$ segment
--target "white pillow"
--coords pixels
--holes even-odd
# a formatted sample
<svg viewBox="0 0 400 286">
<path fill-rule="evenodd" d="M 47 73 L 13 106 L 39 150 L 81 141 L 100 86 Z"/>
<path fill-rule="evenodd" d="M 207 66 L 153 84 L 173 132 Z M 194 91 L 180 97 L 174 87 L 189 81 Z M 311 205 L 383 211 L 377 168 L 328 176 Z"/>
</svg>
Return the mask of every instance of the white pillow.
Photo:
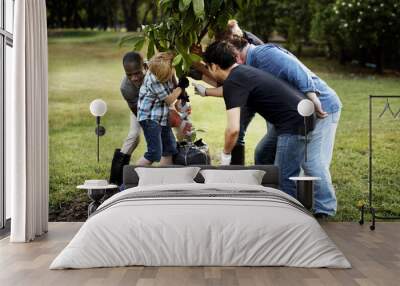
<svg viewBox="0 0 400 286">
<path fill-rule="evenodd" d="M 134 169 L 138 175 L 139 179 L 138 186 L 159 185 L 172 184 L 176 184 L 195 183 L 194 179 L 198 173 L 200 169 L 199 167 L 193 167 L 171 168 L 150 168 L 138 167 Z"/>
<path fill-rule="evenodd" d="M 261 170 L 216 170 L 210 169 L 208 170 L 203 170 L 200 172 L 204 178 L 206 183 L 229 183 L 242 184 L 257 185 L 261 185 L 264 176 L 266 172 Z"/>
</svg>

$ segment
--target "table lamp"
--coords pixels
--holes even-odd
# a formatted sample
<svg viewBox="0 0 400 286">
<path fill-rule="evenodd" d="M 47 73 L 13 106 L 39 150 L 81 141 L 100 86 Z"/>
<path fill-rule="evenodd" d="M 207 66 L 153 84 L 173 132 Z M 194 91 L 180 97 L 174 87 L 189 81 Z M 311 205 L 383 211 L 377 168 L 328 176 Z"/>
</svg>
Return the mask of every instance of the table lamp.
<svg viewBox="0 0 400 286">
<path fill-rule="evenodd" d="M 102 116 L 104 116 L 107 110 L 107 105 L 104 100 L 98 99 L 96 99 L 91 102 L 90 107 L 90 111 L 92 115 L 96 117 L 96 126 L 95 133 L 97 136 L 97 162 L 99 162 L 99 147 L 100 149 L 99 142 L 99 138 L 104 135 L 106 131 L 104 127 L 100 125 L 100 120 Z"/>
<path fill-rule="evenodd" d="M 305 162 L 307 162 L 307 140 L 308 142 L 307 135 L 307 122 L 306 117 L 310 116 L 314 113 L 315 109 L 314 105 L 312 101 L 307 99 L 302 99 L 298 104 L 297 108 L 298 112 L 304 119 L 305 147 Z"/>
</svg>

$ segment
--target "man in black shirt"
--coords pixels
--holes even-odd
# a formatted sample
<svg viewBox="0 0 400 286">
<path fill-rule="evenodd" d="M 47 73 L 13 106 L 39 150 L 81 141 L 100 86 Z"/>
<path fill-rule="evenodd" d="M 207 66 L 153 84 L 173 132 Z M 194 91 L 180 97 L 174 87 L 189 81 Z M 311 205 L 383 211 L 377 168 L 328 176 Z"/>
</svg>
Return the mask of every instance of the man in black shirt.
<svg viewBox="0 0 400 286">
<path fill-rule="evenodd" d="M 246 108 L 244 105 L 241 109 L 241 126 L 237 142 L 232 152 L 232 156 L 231 165 L 245 165 L 245 136 L 247 128 L 251 121 L 254 117 L 256 112 L 248 106 Z M 230 41 L 236 38 L 245 38 L 250 43 L 254 45 L 263 45 L 264 43 L 262 40 L 252 33 L 244 30 L 239 27 L 238 22 L 234 19 L 229 20 L 225 29 L 216 32 L 215 37 L 216 41 Z M 261 164 L 273 164 L 275 159 L 276 139 L 273 133 L 268 133 L 257 146 L 254 156 L 255 161 Z M 205 92 L 201 93 L 201 91 L 206 91 L 201 84 L 194 84 L 196 93 L 206 97 Z M 223 96 L 219 94 L 209 94 L 209 96 Z M 212 82 L 208 81 L 206 82 L 216 87 L 216 85 Z M 266 123 L 269 129 L 271 125 L 267 121 Z M 203 78 L 194 78 L 198 80 Z M 262 158 L 262 161 L 259 159 Z"/>
<path fill-rule="evenodd" d="M 303 118 L 298 114 L 297 106 L 300 101 L 305 99 L 304 95 L 294 89 L 286 83 L 265 72 L 250 66 L 236 64 L 236 56 L 234 47 L 229 42 L 215 42 L 208 47 L 203 57 L 210 71 L 217 80 L 223 83 L 223 96 L 228 116 L 224 148 L 221 154 L 221 164 L 229 164 L 231 160 L 231 152 L 236 143 L 240 128 L 240 119 L 241 107 L 249 106 L 275 126 L 278 137 L 275 164 L 280 168 L 280 185 L 282 190 L 290 195 L 296 197 L 296 184 L 288 178 L 300 174 L 300 167 L 304 157 L 304 142 L 302 131 L 304 127 Z"/>
</svg>

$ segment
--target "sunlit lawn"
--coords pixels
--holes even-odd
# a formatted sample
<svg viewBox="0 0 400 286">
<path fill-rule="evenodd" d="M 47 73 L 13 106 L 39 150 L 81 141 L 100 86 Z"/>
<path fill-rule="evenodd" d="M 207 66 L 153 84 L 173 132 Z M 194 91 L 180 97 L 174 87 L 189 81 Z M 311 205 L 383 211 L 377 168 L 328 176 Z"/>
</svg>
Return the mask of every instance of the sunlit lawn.
<svg viewBox="0 0 400 286">
<path fill-rule="evenodd" d="M 112 155 L 115 148 L 120 148 L 129 128 L 129 110 L 119 91 L 119 87 L 123 74 L 121 62 L 122 55 L 130 49 L 118 47 L 117 42 L 120 34 L 108 32 L 99 33 L 89 32 L 70 32 L 62 34 L 51 35 L 49 39 L 49 106 L 50 128 L 50 205 L 52 210 L 66 205 L 75 200 L 86 200 L 86 195 L 74 188 L 86 179 L 93 178 L 108 178 Z M 340 96 L 344 106 L 338 130 L 332 167 L 331 171 L 339 202 L 339 209 L 335 220 L 358 220 L 357 202 L 367 198 L 368 182 L 368 94 L 400 94 L 400 78 L 392 76 L 377 76 L 367 71 L 349 67 L 345 68 L 332 61 L 308 58 L 303 61 L 334 88 Z M 396 120 L 385 115 L 379 122 L 377 116 L 384 105 L 384 101 L 377 101 L 378 106 L 375 111 L 374 118 L 377 122 L 373 143 L 375 147 L 374 162 L 376 169 L 374 176 L 376 182 L 375 197 L 377 204 L 400 214 L 400 114 Z M 209 144 L 214 164 L 218 164 L 218 155 L 223 145 L 223 132 L 225 125 L 225 115 L 223 101 L 219 99 L 203 98 L 193 95 L 193 90 L 189 89 L 193 111 L 192 119 L 196 127 L 205 131 L 197 135 Z M 89 105 L 92 100 L 98 98 L 105 99 L 109 108 L 102 122 L 108 132 L 101 139 L 100 165 L 96 161 L 96 153 L 95 120 L 89 112 Z M 246 140 L 246 163 L 252 165 L 254 147 L 266 131 L 265 121 L 258 116 L 250 125 Z M 144 140 L 134 154 L 132 162 L 142 155 L 145 149 Z M 395 112 L 400 109 L 400 100 L 393 100 L 392 104 Z"/>
</svg>

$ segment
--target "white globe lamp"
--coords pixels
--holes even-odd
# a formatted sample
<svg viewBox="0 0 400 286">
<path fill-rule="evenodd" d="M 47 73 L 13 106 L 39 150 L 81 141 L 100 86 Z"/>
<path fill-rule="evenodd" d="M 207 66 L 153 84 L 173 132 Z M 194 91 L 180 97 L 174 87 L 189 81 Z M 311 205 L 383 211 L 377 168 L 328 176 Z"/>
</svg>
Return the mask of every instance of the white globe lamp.
<svg viewBox="0 0 400 286">
<path fill-rule="evenodd" d="M 96 127 L 95 132 L 97 136 L 97 162 L 99 162 L 99 156 L 100 142 L 99 138 L 104 135 L 106 131 L 104 127 L 100 125 L 100 120 L 102 116 L 104 116 L 107 111 L 107 106 L 106 102 L 101 99 L 94 99 L 90 104 L 90 111 L 92 115 L 96 117 Z"/>
<path fill-rule="evenodd" d="M 297 110 L 300 115 L 303 116 L 304 120 L 304 124 L 305 148 L 305 162 L 307 162 L 307 145 L 308 141 L 307 134 L 308 133 L 307 128 L 307 122 L 306 118 L 312 115 L 315 111 L 314 103 L 311 100 L 307 99 L 303 99 L 298 103 Z"/>
</svg>

